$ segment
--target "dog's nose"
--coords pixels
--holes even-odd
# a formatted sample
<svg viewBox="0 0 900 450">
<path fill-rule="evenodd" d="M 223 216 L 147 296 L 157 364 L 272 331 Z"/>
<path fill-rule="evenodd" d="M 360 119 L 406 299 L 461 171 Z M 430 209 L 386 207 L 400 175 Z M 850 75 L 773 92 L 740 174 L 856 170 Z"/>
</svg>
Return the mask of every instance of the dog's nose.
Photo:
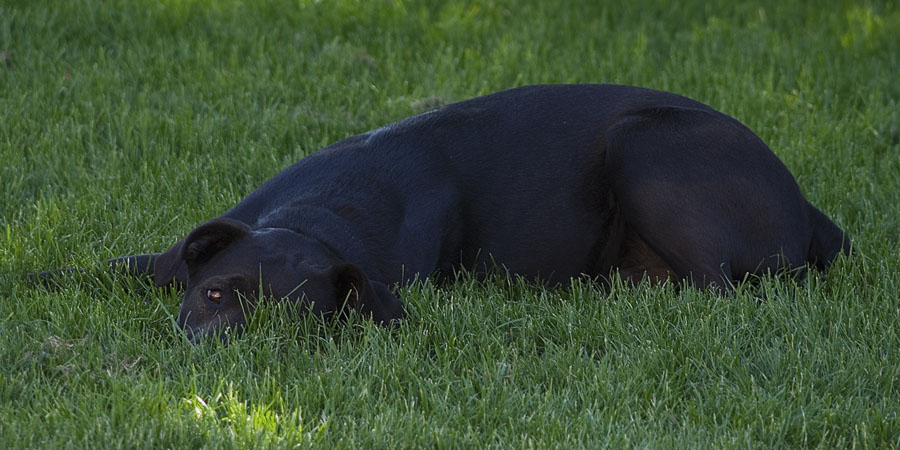
<svg viewBox="0 0 900 450">
<path fill-rule="evenodd" d="M 187 339 L 193 344 L 197 344 L 207 339 L 218 339 L 223 343 L 227 344 L 231 339 L 240 337 L 245 329 L 244 324 L 240 323 L 236 324 L 230 324 L 220 321 L 203 326 L 193 326 L 184 324 L 179 320 L 179 325 L 183 331 Z"/>
</svg>

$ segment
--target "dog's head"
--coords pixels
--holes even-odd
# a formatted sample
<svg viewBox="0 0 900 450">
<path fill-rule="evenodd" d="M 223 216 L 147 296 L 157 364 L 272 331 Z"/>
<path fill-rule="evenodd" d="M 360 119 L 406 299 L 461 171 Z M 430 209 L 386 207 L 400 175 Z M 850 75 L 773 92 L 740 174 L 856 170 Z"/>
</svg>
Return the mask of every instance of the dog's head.
<svg viewBox="0 0 900 450">
<path fill-rule="evenodd" d="M 321 242 L 289 230 L 273 228 L 254 230 L 240 221 L 218 218 L 201 225 L 167 251 L 157 256 L 154 263 L 154 282 L 159 286 L 169 284 L 186 266 L 187 274 L 185 292 L 177 322 L 194 339 L 233 328 L 240 330 L 245 324 L 247 315 L 262 298 L 300 303 L 313 312 L 328 316 L 347 307 L 373 319 L 379 325 L 391 325 L 403 317 L 403 305 L 385 284 L 370 280 L 357 266 L 341 260 Z"/>
</svg>

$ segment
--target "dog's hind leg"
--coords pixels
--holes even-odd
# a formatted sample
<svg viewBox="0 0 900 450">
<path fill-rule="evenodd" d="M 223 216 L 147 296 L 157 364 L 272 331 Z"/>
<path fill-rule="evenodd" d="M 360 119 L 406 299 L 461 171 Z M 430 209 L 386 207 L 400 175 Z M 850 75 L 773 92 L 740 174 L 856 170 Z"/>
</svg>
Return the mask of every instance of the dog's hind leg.
<svg viewBox="0 0 900 450">
<path fill-rule="evenodd" d="M 730 118 L 711 110 L 667 106 L 637 111 L 624 117 L 607 132 L 607 175 L 612 181 L 613 196 L 626 223 L 678 276 L 702 288 L 714 286 L 728 290 L 733 281 L 743 279 L 747 274 L 805 263 L 811 237 L 805 201 L 791 175 L 773 153 L 749 130 Z"/>
<path fill-rule="evenodd" d="M 629 228 L 623 231 L 623 238 L 617 256 L 617 267 L 619 274 L 622 279 L 632 283 L 637 283 L 645 279 L 651 283 L 660 284 L 675 277 L 673 271 L 663 259 L 651 249 L 635 231 Z"/>
</svg>

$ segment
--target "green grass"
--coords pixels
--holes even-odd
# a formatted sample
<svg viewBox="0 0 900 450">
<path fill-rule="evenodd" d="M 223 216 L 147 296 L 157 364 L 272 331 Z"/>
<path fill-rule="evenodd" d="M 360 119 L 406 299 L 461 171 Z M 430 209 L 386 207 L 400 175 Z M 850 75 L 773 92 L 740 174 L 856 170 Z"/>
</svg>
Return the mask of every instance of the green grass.
<svg viewBox="0 0 900 450">
<path fill-rule="evenodd" d="M 212 0 L 52 1 L 0 1 L 0 272 L 0 345 L 0 447 L 266 448 L 298 445 L 349 448 L 844 447 L 900 447 L 900 144 L 900 6 L 889 2 L 737 2 L 697 0 L 563 3 L 535 1 L 216 1 Z M 173 324 L 180 293 L 97 272 L 64 278 L 55 290 L 32 286 L 21 279 L 26 272 L 57 267 L 89 267 L 108 257 L 166 248 L 201 222 L 221 213 L 283 167 L 324 145 L 438 105 L 528 83 L 613 82 L 665 89 L 693 97 L 736 117 L 756 131 L 794 172 L 807 196 L 849 233 L 856 247 L 856 255 L 803 285 L 770 277 L 724 298 L 667 287 L 597 286 L 584 280 L 556 290 L 501 277 L 482 284 L 465 278 L 450 285 L 417 284 L 400 291 L 410 314 L 400 330 L 382 330 L 353 317 L 344 328 L 272 306 L 257 311 L 245 336 L 229 345 L 187 343 Z"/>
</svg>

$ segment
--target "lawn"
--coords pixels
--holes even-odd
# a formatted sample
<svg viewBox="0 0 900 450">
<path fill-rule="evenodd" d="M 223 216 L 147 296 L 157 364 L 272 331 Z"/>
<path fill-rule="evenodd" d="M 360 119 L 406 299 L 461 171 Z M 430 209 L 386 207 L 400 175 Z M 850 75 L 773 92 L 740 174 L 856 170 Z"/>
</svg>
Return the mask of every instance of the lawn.
<svg viewBox="0 0 900 450">
<path fill-rule="evenodd" d="M 895 2 L 740 2 L 699 0 L 606 2 L 335 0 L 250 1 L 220 0 L 4 0 L 0 2 L 0 275 L 0 448 L 256 448 L 283 447 L 359 448 L 836 447 L 900 447 L 900 85 L 900 6 Z M 401 329 L 383 330 L 354 316 L 342 326 L 273 306 L 257 310 L 244 337 L 227 345 L 213 341 L 190 345 L 174 324 L 181 292 L 98 270 L 97 262 L 114 256 L 166 249 L 201 222 L 220 214 L 282 168 L 327 144 L 445 103 L 524 84 L 577 82 L 634 84 L 691 96 L 737 118 L 759 134 L 794 173 L 806 196 L 852 237 L 856 254 L 804 283 L 770 276 L 754 281 L 723 297 L 672 286 L 602 286 L 585 279 L 554 288 L 500 276 L 482 283 L 464 275 L 452 284 L 417 283 L 398 290 L 410 313 Z M 30 271 L 72 266 L 90 268 L 47 289 L 24 281 Z"/>
</svg>

